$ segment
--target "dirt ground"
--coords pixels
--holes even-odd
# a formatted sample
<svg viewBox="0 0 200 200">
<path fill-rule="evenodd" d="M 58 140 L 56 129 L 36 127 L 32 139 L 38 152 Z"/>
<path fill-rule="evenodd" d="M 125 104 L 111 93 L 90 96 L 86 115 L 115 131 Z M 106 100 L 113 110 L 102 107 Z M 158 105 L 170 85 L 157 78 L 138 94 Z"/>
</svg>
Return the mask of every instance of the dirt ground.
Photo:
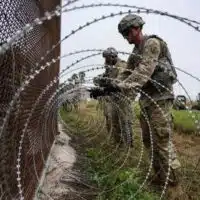
<svg viewBox="0 0 200 200">
<path fill-rule="evenodd" d="M 177 153 L 180 159 L 182 166 L 181 170 L 182 178 L 181 176 L 182 182 L 182 184 L 185 192 L 189 195 L 190 199 L 195 200 L 199 200 L 200 198 L 200 153 L 199 155 L 200 149 L 200 138 L 199 136 L 180 134 L 175 134 L 174 141 L 177 149 Z"/>
<path fill-rule="evenodd" d="M 75 145 L 81 141 L 76 141 L 68 136 L 67 132 L 62 124 L 59 124 L 59 130 L 60 134 L 57 137 L 53 145 L 44 171 L 39 185 L 35 196 L 34 200 L 80 200 L 85 199 L 90 200 L 88 199 L 94 200 L 93 194 L 91 194 L 91 189 L 89 183 L 87 183 L 87 179 L 84 175 L 83 171 L 80 170 L 83 162 L 82 161 L 81 152 L 76 152 L 76 147 L 79 145 Z"/>
<path fill-rule="evenodd" d="M 67 194 L 71 192 L 71 189 L 67 183 L 67 181 L 63 181 L 63 177 L 69 175 L 69 178 L 71 174 L 71 178 L 68 181 L 73 180 L 71 169 L 76 161 L 76 153 L 74 149 L 69 145 L 69 141 L 70 139 L 63 131 L 63 127 L 60 123 L 59 125 L 59 129 L 60 133 L 57 137 L 52 147 L 46 166 L 44 170 L 42 179 L 38 188 L 38 190 L 35 199 L 42 200 L 48 200 L 52 199 L 57 200 L 61 200 Z"/>
<path fill-rule="evenodd" d="M 200 149 L 200 137 L 191 135 L 180 134 L 176 134 L 174 138 L 174 139 L 177 149 L 178 154 L 180 154 L 180 156 L 186 156 L 184 157 L 190 160 L 191 159 L 193 165 L 195 160 L 197 161 L 200 157 L 200 153 L 199 155 Z"/>
</svg>

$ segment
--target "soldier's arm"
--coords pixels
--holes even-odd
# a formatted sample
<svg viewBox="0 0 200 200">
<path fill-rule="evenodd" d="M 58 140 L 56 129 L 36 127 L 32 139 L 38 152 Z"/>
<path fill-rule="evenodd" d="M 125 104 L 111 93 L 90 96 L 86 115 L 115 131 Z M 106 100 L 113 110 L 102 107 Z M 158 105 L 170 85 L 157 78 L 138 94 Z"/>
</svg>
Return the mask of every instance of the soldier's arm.
<svg viewBox="0 0 200 200">
<path fill-rule="evenodd" d="M 141 62 L 140 63 L 132 72 L 124 81 L 125 85 L 127 83 L 133 86 L 133 87 L 137 87 L 141 88 L 151 77 L 155 69 L 157 64 L 158 64 L 158 60 L 161 49 L 160 48 L 160 43 L 157 39 L 153 38 L 150 38 L 146 43 L 144 47 L 144 49 Z"/>
<path fill-rule="evenodd" d="M 95 86 L 99 86 L 99 76 L 93 78 L 93 82 Z"/>
<path fill-rule="evenodd" d="M 117 66 L 119 70 L 118 73 L 117 80 L 123 81 L 126 77 L 124 75 L 125 70 L 126 72 L 127 67 L 127 63 L 125 61 L 121 61 L 118 65 L 115 66 Z"/>
<path fill-rule="evenodd" d="M 104 73 L 103 73 L 101 77 L 99 77 L 99 86 L 102 87 L 106 87 L 110 85 L 112 80 L 109 78 L 111 72 L 108 66 L 104 68 L 106 68 L 106 69 Z"/>
<path fill-rule="evenodd" d="M 103 85 L 105 81 L 105 77 L 108 77 L 109 73 L 109 69 L 105 66 L 105 70 L 103 74 L 99 75 L 93 79 L 93 83 L 97 86 L 98 86 L 102 87 L 102 83 Z"/>
</svg>

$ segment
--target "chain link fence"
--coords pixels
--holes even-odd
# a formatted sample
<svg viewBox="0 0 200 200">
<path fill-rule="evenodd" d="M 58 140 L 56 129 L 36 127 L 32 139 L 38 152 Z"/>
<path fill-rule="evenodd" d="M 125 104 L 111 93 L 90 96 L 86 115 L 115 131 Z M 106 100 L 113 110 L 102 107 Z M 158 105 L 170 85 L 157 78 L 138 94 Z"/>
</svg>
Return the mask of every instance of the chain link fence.
<svg viewBox="0 0 200 200">
<path fill-rule="evenodd" d="M 30 199 L 32 198 L 47 157 L 54 139 L 55 134 L 57 134 L 57 120 L 53 114 L 48 117 L 48 123 L 46 128 L 42 127 L 46 119 L 45 114 L 41 111 L 48 99 L 57 88 L 57 84 L 50 88 L 42 97 L 32 113 L 28 123 L 25 123 L 29 115 L 33 105 L 45 87 L 52 81 L 54 76 L 58 75 L 59 71 L 59 61 L 47 69 L 43 70 L 35 79 L 31 81 L 28 87 L 22 92 L 15 103 L 14 108 L 10 114 L 9 119 L 3 132 L 0 138 L 0 199 L 21 199 L 21 193 L 23 192 L 24 199 Z M 37 70 L 37 63 L 40 59 L 60 38 L 60 18 L 56 17 L 50 21 L 46 21 L 41 25 L 35 25 L 31 30 L 27 32 L 19 39 L 14 42 L 7 51 L 0 56 L 0 111 L 0 125 L 2 125 L 9 107 L 12 99 L 17 90 L 30 74 Z M 0 46 L 6 43 L 7 40 L 15 35 L 17 31 L 21 30 L 26 24 L 31 23 L 37 18 L 44 16 L 45 12 L 55 10 L 55 7 L 60 4 L 60 0 L 0 0 Z M 41 65 L 51 59 L 60 55 L 60 49 L 59 45 L 40 62 Z M 23 142 L 21 139 L 23 136 Z"/>
<path fill-rule="evenodd" d="M 167 17 L 184 24 L 196 32 L 200 32 L 200 22 L 166 12 L 148 8 L 125 4 L 111 3 L 105 3 L 73 5 L 74 3 L 78 3 L 79 0 L 67 0 L 60 6 L 60 0 L 0 0 L 0 82 L 1 80 L 0 92 L 1 96 L 0 101 L 0 199 L 18 199 L 22 200 L 27 199 L 32 199 L 41 176 L 44 165 L 47 169 L 49 166 L 45 163 L 55 137 L 58 133 L 57 122 L 57 109 L 63 105 L 67 108 L 65 111 L 74 113 L 80 118 L 79 112 L 84 111 L 90 118 L 86 119 L 85 130 L 90 133 L 94 132 L 94 126 L 90 122 L 95 120 L 95 125 L 99 127 L 103 124 L 101 120 L 96 120 L 90 113 L 90 109 L 77 109 L 73 112 L 73 108 L 77 106 L 81 96 L 85 93 L 86 87 L 90 87 L 93 79 L 93 71 L 104 70 L 104 65 L 94 63 L 87 66 L 87 62 L 91 58 L 101 56 L 104 49 L 89 47 L 91 49 L 82 49 L 82 45 L 76 50 L 60 55 L 60 45 L 78 33 L 84 30 L 89 32 L 88 27 L 105 20 L 127 14 L 140 14 L 155 15 Z M 186 144 L 183 149 L 184 142 L 181 141 L 178 150 L 189 155 L 182 156 L 184 184 L 186 192 L 190 193 L 192 199 L 193 194 L 197 191 L 194 198 L 198 196 L 198 178 L 199 158 L 196 154 L 197 149 L 191 150 L 194 156 L 187 150 L 195 144 Z M 102 8 L 113 8 L 109 13 L 100 13 L 100 16 L 90 16 L 91 18 L 83 22 L 80 20 L 75 28 L 71 29 L 69 24 L 70 31 L 60 39 L 60 15 L 76 12 L 80 10 Z M 85 81 L 85 85 L 79 84 L 70 85 L 70 80 L 66 78 L 68 74 L 81 71 L 87 74 Z M 150 163 L 145 163 L 148 169 L 144 180 L 134 194 L 134 198 L 141 193 L 148 181 L 152 168 L 153 156 L 153 152 Z M 198 114 L 187 106 L 186 110 L 194 125 L 196 133 L 199 135 L 200 125 Z M 138 128 L 137 133 L 141 138 L 136 146 L 141 144 L 141 150 L 138 150 L 139 159 L 136 169 L 141 165 L 143 157 L 143 147 L 141 131 Z M 63 59 L 71 56 L 78 56 L 72 63 L 66 62 L 65 68 L 59 72 L 59 62 Z M 50 195 L 39 187 L 36 193 L 44 194 L 45 198 L 51 199 L 56 195 L 55 188 L 50 188 Z M 159 199 L 163 199 L 168 185 L 170 170 L 168 169 L 167 178 Z M 188 75 L 189 77 L 200 81 L 198 77 L 189 73 L 182 69 L 175 66 L 177 70 Z M 190 103 L 192 103 L 189 92 L 187 92 L 183 84 L 178 80 L 179 86 L 183 89 Z M 54 169 L 66 169 L 65 163 L 59 163 Z M 124 52 L 119 49 L 120 56 L 129 56 L 131 52 Z M 98 107 L 94 111 L 99 115 L 99 110 L 98 105 L 93 102 L 92 107 Z M 126 96 L 117 96 L 124 102 L 128 102 Z M 123 167 L 129 155 L 127 152 L 126 159 L 123 155 L 122 162 Z M 68 45 L 70 49 L 75 47 L 74 43 L 79 43 L 76 37 L 73 45 Z M 60 186 L 62 177 L 56 180 L 56 185 Z M 90 134 L 85 136 L 89 141 L 93 140 Z M 176 133 L 176 140 L 179 144 L 180 136 Z M 112 106 L 116 109 L 117 103 L 111 101 Z M 149 100 L 156 105 L 155 100 L 149 96 Z M 71 135 L 75 134 L 74 129 L 69 129 Z M 183 136 L 182 140 L 187 142 L 187 137 Z M 58 191 L 62 196 L 67 195 L 59 190 Z M 68 18 L 73 25 L 73 19 L 68 16 Z M 142 90 L 138 90 L 139 93 L 146 94 Z M 161 84 L 152 79 L 155 84 Z M 75 127 L 79 122 L 75 121 L 74 123 Z M 106 193 L 107 188 L 104 187 L 105 191 L 100 193 Z M 82 190 L 78 195 L 84 195 Z M 65 81 L 57 87 L 62 82 L 62 77 Z M 151 145 L 152 151 L 155 146 Z M 79 196 L 82 200 L 85 197 Z M 45 172 L 45 177 L 49 174 Z M 168 140 L 171 141 L 171 135 Z M 194 141 L 199 139 L 195 137 Z M 56 158 L 52 159 L 57 162 Z M 92 73 L 92 77 L 88 76 Z M 97 135 L 95 131 L 95 139 Z M 81 147 L 81 144 L 76 144 Z M 118 170 L 118 165 L 115 166 Z"/>
</svg>

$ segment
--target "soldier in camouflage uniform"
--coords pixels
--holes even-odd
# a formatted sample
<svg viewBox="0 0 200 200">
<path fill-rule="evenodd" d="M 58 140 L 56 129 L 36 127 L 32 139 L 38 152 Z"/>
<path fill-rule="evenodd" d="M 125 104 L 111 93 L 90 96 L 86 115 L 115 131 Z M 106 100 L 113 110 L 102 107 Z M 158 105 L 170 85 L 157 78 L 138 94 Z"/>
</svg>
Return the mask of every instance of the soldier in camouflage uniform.
<svg viewBox="0 0 200 200">
<path fill-rule="evenodd" d="M 153 167 L 159 181 L 163 183 L 165 182 L 169 164 L 169 153 L 168 149 L 169 143 L 169 138 L 172 132 L 172 120 L 170 111 L 172 107 L 174 97 L 173 90 L 173 85 L 176 81 L 177 75 L 173 65 L 169 50 L 166 43 L 159 37 L 155 35 L 143 35 L 142 28 L 145 23 L 141 17 L 133 14 L 129 14 L 123 18 L 118 25 L 118 30 L 129 43 L 135 45 L 133 52 L 129 57 L 127 63 L 127 69 L 129 70 L 125 78 L 122 83 L 118 84 L 118 87 L 125 91 L 127 90 L 132 92 L 132 98 L 134 99 L 138 91 L 140 91 L 140 96 L 141 118 L 140 120 L 143 136 L 144 145 L 150 150 L 151 145 L 150 140 L 150 132 L 152 133 L 153 145 Z M 177 158 L 173 144 L 172 143 L 171 154 L 172 159 L 171 166 L 171 171 L 169 179 L 169 185 L 173 186 L 177 186 L 179 181 L 178 182 L 177 172 L 180 167 L 180 163 Z"/>
<path fill-rule="evenodd" d="M 125 140 L 124 142 L 129 145 L 132 146 L 132 135 L 131 116 L 128 116 L 130 109 L 130 105 L 123 101 L 123 96 L 119 99 L 114 93 L 108 96 L 107 95 L 107 100 L 104 101 L 103 110 L 104 108 L 104 113 L 106 120 L 106 124 L 108 132 L 112 135 L 117 143 L 122 143 L 123 140 Z M 105 68 L 106 70 L 104 74 L 94 78 L 94 84 L 104 88 L 109 87 L 114 85 L 114 79 L 116 79 L 120 78 L 120 75 L 122 71 L 126 68 L 126 62 L 118 58 L 118 53 L 115 49 L 111 47 L 112 48 L 108 48 L 103 52 L 103 56 L 105 59 Z M 109 78 L 111 79 L 106 79 Z"/>
</svg>

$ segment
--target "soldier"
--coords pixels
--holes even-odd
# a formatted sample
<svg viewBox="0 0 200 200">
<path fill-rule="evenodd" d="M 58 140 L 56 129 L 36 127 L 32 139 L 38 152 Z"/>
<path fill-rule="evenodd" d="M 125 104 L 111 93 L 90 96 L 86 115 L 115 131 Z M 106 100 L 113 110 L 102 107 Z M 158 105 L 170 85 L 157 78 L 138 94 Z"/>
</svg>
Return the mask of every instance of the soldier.
<svg viewBox="0 0 200 200">
<path fill-rule="evenodd" d="M 141 17 L 133 14 L 129 14 L 123 18 L 118 25 L 118 30 L 129 43 L 135 45 L 133 52 L 129 57 L 127 63 L 127 69 L 132 71 L 126 74 L 124 81 L 118 84 L 118 87 L 125 91 L 127 90 L 132 92 L 132 98 L 134 99 L 138 91 L 140 91 L 140 95 L 141 119 L 140 119 L 143 137 L 143 141 L 146 148 L 150 149 L 151 145 L 150 140 L 150 133 L 152 133 L 153 147 L 153 167 L 157 178 L 155 182 L 160 184 L 165 183 L 169 165 L 169 150 L 168 152 L 169 141 L 172 131 L 172 120 L 170 111 L 172 107 L 174 98 L 173 89 L 173 85 L 176 81 L 177 75 L 173 65 L 169 50 L 166 43 L 159 37 L 155 35 L 143 35 L 142 30 L 143 26 L 145 23 Z M 180 170 L 180 163 L 177 158 L 173 144 L 171 146 L 171 158 L 172 158 L 169 181 L 170 188 L 181 188 L 179 184 L 177 172 Z"/>
<path fill-rule="evenodd" d="M 127 103 L 123 101 L 123 95 L 121 98 L 117 97 L 114 93 L 110 95 L 109 95 L 107 100 L 104 100 L 104 113 L 106 120 L 106 124 L 108 132 L 111 132 L 111 134 L 114 138 L 116 142 L 121 144 L 124 139 L 127 145 L 132 146 L 132 134 L 131 117 L 127 115 L 127 113 L 129 114 L 130 107 Z M 118 58 L 118 52 L 113 48 L 111 47 L 106 49 L 103 53 L 103 58 L 105 58 L 105 66 L 106 70 L 104 74 L 99 76 L 94 79 L 94 84 L 104 88 L 106 89 L 113 86 L 114 82 L 111 79 L 115 79 L 119 78 L 121 73 L 126 67 L 126 62 Z M 110 79 L 106 79 L 106 78 L 110 78 Z"/>
</svg>

